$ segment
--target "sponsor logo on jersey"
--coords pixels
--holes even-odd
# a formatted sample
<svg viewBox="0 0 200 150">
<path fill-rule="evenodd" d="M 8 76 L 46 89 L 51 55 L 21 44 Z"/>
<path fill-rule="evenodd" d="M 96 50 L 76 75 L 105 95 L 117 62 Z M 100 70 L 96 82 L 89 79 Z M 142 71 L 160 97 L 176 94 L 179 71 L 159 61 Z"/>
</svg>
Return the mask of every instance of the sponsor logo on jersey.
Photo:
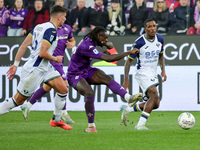
<svg viewBox="0 0 200 150">
<path fill-rule="evenodd" d="M 65 35 L 61 35 L 57 38 L 60 39 L 68 39 L 68 34 L 63 34 Z"/>
<path fill-rule="evenodd" d="M 96 54 L 98 54 L 100 52 L 96 49 L 95 49 L 92 51 Z"/>
<path fill-rule="evenodd" d="M 55 36 L 51 35 L 50 40 L 51 43 L 52 41 L 54 37 Z"/>
<path fill-rule="evenodd" d="M 52 31 L 52 33 L 56 33 L 56 31 Z"/>
<path fill-rule="evenodd" d="M 24 93 L 26 94 L 30 93 L 26 90 L 24 90 Z"/>
<path fill-rule="evenodd" d="M 67 31 L 68 31 L 68 28 L 65 27 L 64 30 Z"/>
<path fill-rule="evenodd" d="M 152 82 L 156 81 L 154 80 L 156 79 L 151 79 Z"/>
<path fill-rule="evenodd" d="M 78 79 L 79 77 L 80 76 L 76 76 L 75 79 Z"/>
</svg>

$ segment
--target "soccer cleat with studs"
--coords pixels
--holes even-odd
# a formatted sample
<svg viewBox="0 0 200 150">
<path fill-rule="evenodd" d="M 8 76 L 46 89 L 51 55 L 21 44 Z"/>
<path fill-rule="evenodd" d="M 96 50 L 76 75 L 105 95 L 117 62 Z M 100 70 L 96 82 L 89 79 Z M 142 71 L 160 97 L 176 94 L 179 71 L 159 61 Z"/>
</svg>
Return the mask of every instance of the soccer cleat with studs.
<svg viewBox="0 0 200 150">
<path fill-rule="evenodd" d="M 86 128 L 85 132 L 97 132 L 96 127 L 94 126 L 92 127 L 90 127 Z"/>
<path fill-rule="evenodd" d="M 135 126 L 135 130 L 150 130 L 150 129 L 143 125 L 139 126 Z"/>
<path fill-rule="evenodd" d="M 63 113 L 61 115 L 61 119 L 65 122 L 69 124 L 74 124 L 75 122 L 71 119 L 69 114 Z"/>
<path fill-rule="evenodd" d="M 50 122 L 49 123 L 49 124 L 54 127 L 59 127 L 66 130 L 70 130 L 73 128 L 71 126 L 66 124 L 61 120 L 59 121 L 61 122 L 54 122 L 52 118 Z"/>
<path fill-rule="evenodd" d="M 132 107 L 139 101 L 141 100 L 143 96 L 142 97 L 142 93 L 139 93 L 135 95 L 132 95 L 128 102 L 129 106 Z"/>
<path fill-rule="evenodd" d="M 127 106 L 123 105 L 120 107 L 120 111 L 122 112 L 121 119 L 124 125 L 127 126 L 127 118 L 129 113 L 126 111 Z"/>
<path fill-rule="evenodd" d="M 24 118 L 27 122 L 29 118 L 29 113 L 30 111 L 27 106 L 28 105 L 24 104 L 21 106 L 21 108 L 23 115 Z"/>
</svg>

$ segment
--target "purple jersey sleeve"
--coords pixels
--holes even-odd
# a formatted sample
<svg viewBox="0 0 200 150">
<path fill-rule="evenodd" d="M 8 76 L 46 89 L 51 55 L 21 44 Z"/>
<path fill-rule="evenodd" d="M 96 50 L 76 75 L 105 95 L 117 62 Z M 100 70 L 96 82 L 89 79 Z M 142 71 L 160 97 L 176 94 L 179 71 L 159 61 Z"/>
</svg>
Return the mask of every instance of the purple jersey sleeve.
<svg viewBox="0 0 200 150">
<path fill-rule="evenodd" d="M 81 52 L 82 56 L 85 56 L 96 59 L 100 59 L 100 58 L 103 54 L 103 53 L 97 50 L 95 46 L 91 46 L 91 44 L 88 49 L 85 49 L 85 50 Z"/>
</svg>

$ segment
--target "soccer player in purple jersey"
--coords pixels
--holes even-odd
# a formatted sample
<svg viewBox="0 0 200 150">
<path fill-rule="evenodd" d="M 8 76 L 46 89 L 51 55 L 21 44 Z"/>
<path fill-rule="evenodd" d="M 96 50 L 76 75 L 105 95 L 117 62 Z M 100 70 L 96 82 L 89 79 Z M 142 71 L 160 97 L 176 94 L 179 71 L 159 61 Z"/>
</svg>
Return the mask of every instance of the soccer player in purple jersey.
<svg viewBox="0 0 200 150">
<path fill-rule="evenodd" d="M 76 49 L 73 53 L 70 61 L 68 67 L 67 75 L 67 79 L 70 85 L 74 88 L 82 95 L 86 97 L 85 107 L 86 113 L 88 120 L 88 128 L 84 131 L 89 132 L 97 132 L 94 121 L 95 114 L 94 103 L 94 92 L 92 88 L 91 89 L 91 84 L 98 85 L 102 84 L 107 85 L 109 89 L 116 94 L 120 95 L 122 97 L 129 103 L 135 103 L 142 98 L 142 94 L 140 93 L 132 96 L 129 94 L 127 92 L 124 88 L 108 75 L 106 74 L 101 70 L 100 69 L 91 67 L 91 63 L 93 58 L 95 59 L 99 59 L 104 60 L 110 62 L 119 60 L 130 54 L 135 54 L 139 52 L 139 51 L 134 49 L 131 51 L 120 54 L 107 55 L 97 50 L 97 46 L 101 46 L 101 47 L 105 46 L 109 49 L 113 48 L 113 44 L 110 42 L 108 42 L 108 36 L 105 29 L 102 27 L 98 27 L 97 25 L 97 27 L 87 34 L 79 44 Z"/>
<path fill-rule="evenodd" d="M 66 49 L 71 49 L 75 46 L 76 42 L 73 36 L 73 33 L 71 28 L 69 25 L 63 24 L 63 26 L 57 29 L 58 43 L 56 48 L 53 54 L 53 56 L 63 56 L 63 60 L 62 63 L 53 62 L 53 61 L 50 62 L 55 69 L 59 72 L 64 81 L 66 86 L 68 87 L 68 84 L 66 76 L 63 70 L 64 56 L 66 47 L 68 48 Z M 25 120 L 28 121 L 29 113 L 31 108 L 36 102 L 38 100 L 45 94 L 51 91 L 51 87 L 46 84 L 44 84 L 43 87 L 40 88 L 33 94 L 28 103 L 22 105 L 21 107 Z M 66 110 L 66 103 L 62 110 L 61 117 L 64 122 L 71 124 L 75 123 L 70 117 Z"/>
</svg>

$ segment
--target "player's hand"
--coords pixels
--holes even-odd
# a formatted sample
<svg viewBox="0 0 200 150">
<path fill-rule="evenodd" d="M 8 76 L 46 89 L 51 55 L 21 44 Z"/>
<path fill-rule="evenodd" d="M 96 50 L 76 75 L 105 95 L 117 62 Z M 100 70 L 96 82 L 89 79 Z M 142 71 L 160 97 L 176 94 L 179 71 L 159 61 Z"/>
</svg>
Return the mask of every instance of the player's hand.
<svg viewBox="0 0 200 150">
<path fill-rule="evenodd" d="M 139 49 L 135 48 L 129 52 L 131 52 L 131 54 L 135 54 L 139 53 Z"/>
<path fill-rule="evenodd" d="M 114 46 L 112 42 L 106 42 L 105 46 L 109 49 L 112 49 Z"/>
<path fill-rule="evenodd" d="M 6 74 L 7 74 L 8 79 L 12 80 L 17 70 L 17 66 L 13 65 L 9 68 L 9 69 Z"/>
<path fill-rule="evenodd" d="M 57 57 L 57 61 L 55 62 L 60 63 L 61 63 L 63 59 L 63 56 L 56 56 Z"/>
<path fill-rule="evenodd" d="M 72 42 L 68 42 L 68 40 L 66 44 L 67 48 L 68 49 L 72 49 L 74 46 Z"/>
<path fill-rule="evenodd" d="M 167 77 L 165 73 L 163 72 L 161 72 L 162 80 L 162 82 L 165 82 L 167 79 Z"/>
</svg>

